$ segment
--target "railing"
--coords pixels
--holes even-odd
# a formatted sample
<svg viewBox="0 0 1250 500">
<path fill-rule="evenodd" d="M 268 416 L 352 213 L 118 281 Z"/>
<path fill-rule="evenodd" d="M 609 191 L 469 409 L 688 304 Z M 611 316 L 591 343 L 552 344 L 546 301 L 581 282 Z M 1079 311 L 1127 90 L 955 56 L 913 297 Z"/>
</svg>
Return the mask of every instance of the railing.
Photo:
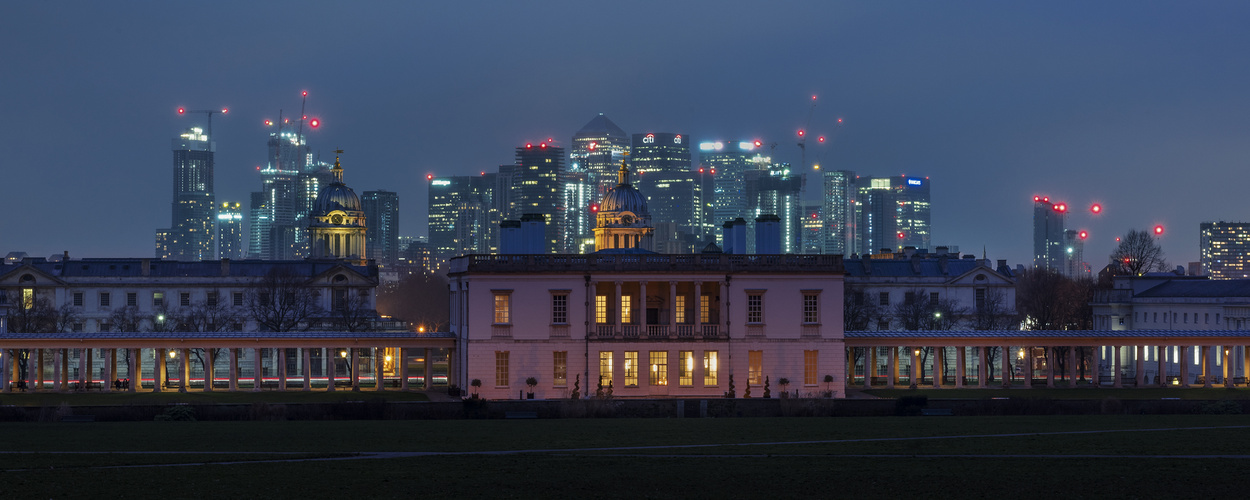
<svg viewBox="0 0 1250 500">
<path fill-rule="evenodd" d="M 682 325 L 678 324 L 676 328 L 677 328 L 677 333 L 679 338 L 689 338 L 694 337 L 694 325 Z"/>
<path fill-rule="evenodd" d="M 529 271 L 552 270 L 586 271 L 595 270 L 649 270 L 653 271 L 680 270 L 715 270 L 719 271 L 746 270 L 760 270 L 802 272 L 842 272 L 842 255 L 805 255 L 797 254 L 775 255 L 689 254 L 624 255 L 572 254 L 509 254 L 505 255 L 469 255 L 450 259 L 450 273 L 456 273 L 477 270 L 499 271 L 504 270 Z"/>
<path fill-rule="evenodd" d="M 494 337 L 511 337 L 512 325 L 492 325 L 491 330 L 491 335 L 494 339 Z"/>
<path fill-rule="evenodd" d="M 638 338 L 640 333 L 640 325 L 621 325 L 623 337 L 628 338 Z"/>
<path fill-rule="evenodd" d="M 820 325 L 816 324 L 811 325 L 802 325 L 801 332 L 801 337 L 820 337 Z"/>
<path fill-rule="evenodd" d="M 614 330 L 614 325 L 606 324 L 596 325 L 596 336 L 601 337 L 613 337 L 615 333 Z"/>
<path fill-rule="evenodd" d="M 564 325 L 551 325 L 550 328 L 549 336 L 553 338 L 565 338 L 569 337 L 569 325 Z"/>
<path fill-rule="evenodd" d="M 719 336 L 719 325 L 713 324 L 703 324 L 702 327 L 702 336 L 706 338 L 714 338 Z"/>
<path fill-rule="evenodd" d="M 746 335 L 749 337 L 761 337 L 765 335 L 765 329 L 764 325 L 746 325 Z"/>
<path fill-rule="evenodd" d="M 647 325 L 647 333 L 648 337 L 667 337 L 669 334 L 669 329 L 668 325 Z"/>
</svg>

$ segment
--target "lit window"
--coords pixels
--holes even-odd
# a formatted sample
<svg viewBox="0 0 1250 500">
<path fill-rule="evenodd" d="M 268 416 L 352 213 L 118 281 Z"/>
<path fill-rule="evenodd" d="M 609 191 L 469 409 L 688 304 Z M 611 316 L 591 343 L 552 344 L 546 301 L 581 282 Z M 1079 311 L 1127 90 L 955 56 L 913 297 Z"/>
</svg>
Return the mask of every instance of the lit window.
<svg viewBox="0 0 1250 500">
<path fill-rule="evenodd" d="M 164 292 L 153 292 L 153 306 L 158 308 L 164 305 Z"/>
<path fill-rule="evenodd" d="M 703 356 L 704 372 L 704 384 L 708 386 L 714 386 L 718 385 L 718 351 L 705 351 Z"/>
<path fill-rule="evenodd" d="M 495 387 L 508 387 L 509 383 L 509 351 L 495 351 L 496 365 Z"/>
<path fill-rule="evenodd" d="M 817 384 L 818 362 L 818 350 L 804 350 L 804 385 L 813 386 Z"/>
<path fill-rule="evenodd" d="M 693 378 L 694 360 L 692 351 L 680 351 L 678 356 L 679 370 L 679 386 L 693 386 Z"/>
<path fill-rule="evenodd" d="M 649 351 L 650 376 L 649 381 L 652 386 L 667 386 L 667 351 Z"/>
<path fill-rule="evenodd" d="M 555 351 L 553 354 L 553 383 L 555 387 L 563 387 L 567 385 L 567 351 Z"/>
<path fill-rule="evenodd" d="M 604 324 L 608 323 L 607 302 L 608 297 L 603 295 L 597 295 L 595 298 L 595 320 L 597 324 Z"/>
<path fill-rule="evenodd" d="M 495 293 L 494 298 L 494 323 L 499 324 L 507 324 L 511 322 L 510 307 L 510 293 Z"/>
<path fill-rule="evenodd" d="M 566 324 L 568 321 L 568 311 L 567 307 L 568 301 L 568 294 L 552 294 L 552 323 L 561 324 Z"/>
<path fill-rule="evenodd" d="M 35 304 L 35 292 L 33 288 L 22 288 L 22 299 L 23 309 L 32 309 Z"/>
<path fill-rule="evenodd" d="M 613 351 L 600 351 L 599 356 L 600 363 L 599 368 L 599 382 L 601 386 L 606 387 L 610 386 L 612 384 L 613 358 Z"/>
<path fill-rule="evenodd" d="M 620 323 L 631 323 L 630 319 L 632 316 L 631 303 L 632 305 L 632 297 L 624 294 L 621 298 L 621 308 Z"/>
<path fill-rule="evenodd" d="M 753 350 L 748 352 L 748 383 L 751 385 L 762 385 L 763 381 L 762 368 L 762 351 Z"/>
<path fill-rule="evenodd" d="M 624 368 L 625 372 L 625 385 L 628 387 L 636 387 L 638 384 L 638 351 L 626 351 L 625 354 Z"/>
<path fill-rule="evenodd" d="M 762 294 L 749 294 L 747 297 L 747 323 L 763 323 L 763 307 Z"/>
<path fill-rule="evenodd" d="M 812 324 L 819 323 L 819 295 L 812 293 L 806 293 L 803 297 L 803 322 L 805 323 Z"/>
<path fill-rule="evenodd" d="M 707 295 L 702 295 L 700 298 L 700 319 L 701 323 L 711 323 L 710 304 L 711 297 Z"/>
<path fill-rule="evenodd" d="M 676 323 L 685 324 L 687 315 L 687 305 L 685 297 L 679 297 L 675 303 Z"/>
</svg>

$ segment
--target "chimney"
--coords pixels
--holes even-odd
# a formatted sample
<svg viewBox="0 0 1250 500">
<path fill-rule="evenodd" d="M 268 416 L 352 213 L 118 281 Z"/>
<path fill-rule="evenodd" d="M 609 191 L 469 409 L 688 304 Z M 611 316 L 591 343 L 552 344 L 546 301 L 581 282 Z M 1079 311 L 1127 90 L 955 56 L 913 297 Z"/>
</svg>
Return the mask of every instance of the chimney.
<svg viewBox="0 0 1250 500">
<path fill-rule="evenodd" d="M 780 218 L 774 214 L 765 214 L 755 219 L 755 254 L 768 254 L 773 255 L 782 253 L 781 246 Z"/>
<path fill-rule="evenodd" d="M 736 218 L 733 222 L 733 233 L 735 253 L 740 254 L 747 254 L 747 249 L 746 239 L 747 235 L 747 228 L 746 221 L 742 218 Z"/>
<path fill-rule="evenodd" d="M 523 214 L 521 218 L 521 229 L 523 253 L 530 254 L 543 254 L 547 252 L 545 229 L 546 223 L 544 214 Z"/>
<path fill-rule="evenodd" d="M 141 276 L 150 276 L 151 260 L 146 258 L 141 260 Z"/>
<path fill-rule="evenodd" d="M 1007 265 L 1007 259 L 997 259 L 997 265 L 996 270 L 1002 274 L 1005 270 L 1008 274 L 1010 271 Z"/>
<path fill-rule="evenodd" d="M 914 274 L 921 274 L 921 260 L 919 255 L 913 253 L 910 257 L 911 264 L 912 268 Z"/>
<path fill-rule="evenodd" d="M 726 221 L 722 226 L 722 252 L 725 254 L 735 254 L 734 243 L 734 238 L 733 221 Z"/>
<path fill-rule="evenodd" d="M 230 258 L 221 258 L 221 276 L 226 277 L 230 275 Z"/>
<path fill-rule="evenodd" d="M 941 275 L 949 275 L 949 270 L 948 266 L 949 256 L 945 252 L 940 252 L 938 256 L 938 262 Z"/>
<path fill-rule="evenodd" d="M 62 262 L 67 262 L 70 260 L 69 253 L 66 249 L 64 252 L 63 250 L 63 255 Z"/>
<path fill-rule="evenodd" d="M 500 223 L 499 250 L 499 254 L 519 254 L 523 253 L 522 247 L 521 226 L 521 222 L 517 220 L 505 220 Z"/>
</svg>

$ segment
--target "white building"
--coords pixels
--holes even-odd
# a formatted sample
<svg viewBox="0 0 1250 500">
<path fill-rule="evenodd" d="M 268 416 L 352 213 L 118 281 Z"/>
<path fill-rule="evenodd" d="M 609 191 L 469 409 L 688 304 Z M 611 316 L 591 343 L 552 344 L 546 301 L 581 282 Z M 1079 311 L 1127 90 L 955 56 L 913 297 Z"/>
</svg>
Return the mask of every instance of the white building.
<svg viewBox="0 0 1250 500">
<path fill-rule="evenodd" d="M 866 303 L 875 311 L 863 330 L 946 329 L 977 329 L 978 315 L 991 314 L 999 319 L 1000 324 L 984 326 L 990 330 L 1009 327 L 1001 321 L 1015 316 L 1016 291 L 1015 286 L 1016 276 L 1003 259 L 995 266 L 987 259 L 976 259 L 969 254 L 960 258 L 958 253 L 948 253 L 945 247 L 939 247 L 936 254 L 914 252 L 873 255 L 845 260 L 847 289 L 852 306 Z M 957 313 L 954 318 L 941 318 L 941 328 L 909 328 L 899 313 L 900 305 L 909 305 L 919 301 L 936 310 L 952 310 Z"/>
</svg>

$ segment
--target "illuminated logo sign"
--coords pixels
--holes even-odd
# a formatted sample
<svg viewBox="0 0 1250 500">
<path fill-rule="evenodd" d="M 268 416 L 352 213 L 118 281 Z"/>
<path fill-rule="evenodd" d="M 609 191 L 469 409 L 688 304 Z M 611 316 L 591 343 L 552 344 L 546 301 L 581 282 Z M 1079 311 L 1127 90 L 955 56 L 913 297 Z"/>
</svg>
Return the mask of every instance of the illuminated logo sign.
<svg viewBox="0 0 1250 500">
<path fill-rule="evenodd" d="M 446 186 L 450 185 L 450 181 L 449 180 L 445 180 L 439 179 L 441 180 L 434 180 L 430 183 L 435 186 Z"/>
<path fill-rule="evenodd" d="M 677 134 L 674 139 L 674 144 L 682 144 L 682 136 L 679 134 Z"/>
<path fill-rule="evenodd" d="M 918 179 L 907 179 L 907 183 L 912 186 L 918 186 L 922 185 L 922 181 Z"/>
<path fill-rule="evenodd" d="M 646 144 L 650 144 L 655 142 L 655 139 L 654 134 L 647 134 L 643 139 L 642 143 Z"/>
</svg>

